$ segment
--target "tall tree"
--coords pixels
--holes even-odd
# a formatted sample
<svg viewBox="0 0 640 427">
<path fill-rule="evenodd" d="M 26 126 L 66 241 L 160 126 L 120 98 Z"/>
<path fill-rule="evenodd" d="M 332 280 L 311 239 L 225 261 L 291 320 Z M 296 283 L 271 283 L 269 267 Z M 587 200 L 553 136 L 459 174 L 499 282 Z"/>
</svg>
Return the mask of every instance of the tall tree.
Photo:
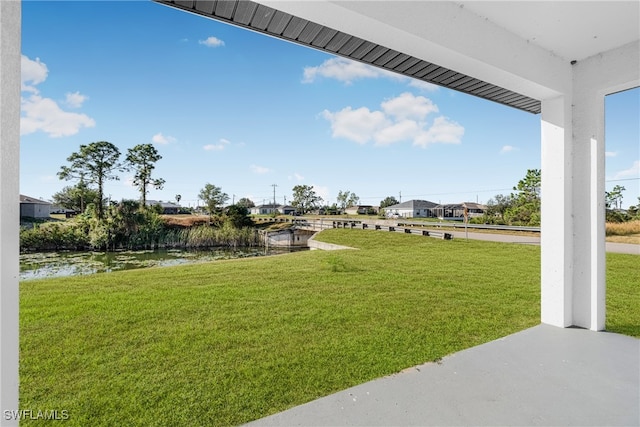
<svg viewBox="0 0 640 427">
<path fill-rule="evenodd" d="M 380 202 L 379 208 L 383 208 L 391 206 L 392 206 L 399 203 L 397 199 L 396 198 L 392 196 L 389 196 Z"/>
<path fill-rule="evenodd" d="M 155 168 L 155 163 L 163 158 L 152 144 L 139 144 L 134 147 L 129 149 L 125 160 L 127 169 L 134 172 L 133 183 L 139 190 L 141 195 L 141 207 L 146 208 L 146 196 L 149 190 L 150 185 L 156 189 L 161 189 L 165 183 L 165 179 L 151 177 L 152 173 Z"/>
<path fill-rule="evenodd" d="M 623 193 L 626 189 L 625 187 L 620 185 L 616 185 L 610 192 L 605 192 L 605 202 L 607 208 L 611 208 L 620 209 L 622 205 Z"/>
<path fill-rule="evenodd" d="M 209 183 L 207 183 L 203 189 L 199 192 L 198 198 L 204 202 L 210 215 L 216 212 L 229 198 L 227 194 L 223 192 L 221 188 Z"/>
<path fill-rule="evenodd" d="M 342 210 L 355 205 L 359 203 L 359 197 L 354 193 L 347 190 L 345 191 L 339 191 L 337 198 L 338 204 Z"/>
<path fill-rule="evenodd" d="M 323 199 L 314 192 L 313 186 L 303 185 L 297 185 L 293 187 L 293 197 L 292 206 L 297 208 L 302 214 L 304 214 L 313 209 L 319 207 L 323 200 Z"/>
<path fill-rule="evenodd" d="M 236 205 L 241 206 L 243 206 L 248 209 L 254 207 L 255 207 L 255 203 L 251 200 L 248 198 L 240 198 L 236 204 Z"/>
<path fill-rule="evenodd" d="M 80 212 L 84 212 L 85 206 L 91 203 L 97 205 L 99 202 L 99 197 L 97 191 L 88 187 L 85 182 L 81 180 L 75 186 L 66 186 L 60 191 L 54 194 L 52 198 L 54 204 L 64 208 Z"/>
<path fill-rule="evenodd" d="M 118 171 L 123 171 L 123 167 L 119 160 L 120 156 L 120 150 L 113 144 L 106 141 L 99 141 L 85 145 L 81 145 L 79 151 L 71 154 L 66 160 L 70 163 L 68 166 L 62 166 L 60 172 L 58 172 L 58 178 L 66 180 L 77 180 L 96 185 L 98 194 L 97 215 L 101 221 L 104 217 L 104 208 L 103 204 L 104 194 L 104 185 L 105 181 L 119 179 L 115 172 Z"/>
<path fill-rule="evenodd" d="M 505 219 L 505 214 L 509 208 L 511 208 L 513 204 L 513 200 L 511 195 L 506 195 L 498 194 L 494 198 L 487 200 L 487 206 L 486 215 L 489 219 L 493 219 L 495 216 L 499 216 L 502 221 L 506 220 Z"/>
<path fill-rule="evenodd" d="M 511 194 L 512 204 L 505 212 L 505 220 L 511 224 L 519 224 L 535 226 L 540 224 L 540 217 L 541 199 L 540 195 L 541 183 L 541 171 L 538 169 L 529 169 L 526 174 L 513 189 L 518 190 L 518 194 Z"/>
</svg>

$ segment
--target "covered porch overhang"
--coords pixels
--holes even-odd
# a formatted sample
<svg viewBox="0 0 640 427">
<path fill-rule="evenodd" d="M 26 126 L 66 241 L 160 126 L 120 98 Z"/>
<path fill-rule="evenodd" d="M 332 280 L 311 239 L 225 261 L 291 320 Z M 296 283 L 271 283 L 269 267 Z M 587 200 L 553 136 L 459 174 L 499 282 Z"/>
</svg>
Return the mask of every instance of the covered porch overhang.
<svg viewBox="0 0 640 427">
<path fill-rule="evenodd" d="M 542 210 L 541 319 L 543 323 L 563 327 L 575 326 L 596 330 L 605 329 L 605 270 L 604 96 L 640 85 L 640 3 L 633 1 L 608 2 L 374 1 L 298 1 L 264 0 L 248 1 L 154 0 L 159 3 L 381 68 L 533 113 L 541 113 Z"/>
<path fill-rule="evenodd" d="M 576 326 L 597 331 L 605 329 L 604 134 L 604 96 L 640 85 L 640 5 L 637 1 L 559 2 L 409 1 L 225 1 L 159 0 L 158 2 L 344 56 L 541 115 L 542 202 L 541 323 L 562 327 Z M 20 0 L 0 1 L 0 149 L 0 295 L 1 405 L 3 409 L 18 408 L 18 219 L 19 171 L 20 71 Z"/>
</svg>

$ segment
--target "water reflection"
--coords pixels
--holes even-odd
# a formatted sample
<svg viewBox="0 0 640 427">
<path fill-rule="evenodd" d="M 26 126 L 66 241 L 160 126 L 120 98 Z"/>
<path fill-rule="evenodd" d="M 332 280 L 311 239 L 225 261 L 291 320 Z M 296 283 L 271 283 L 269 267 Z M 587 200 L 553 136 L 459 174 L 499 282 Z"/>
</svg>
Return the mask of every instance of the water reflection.
<svg viewBox="0 0 640 427">
<path fill-rule="evenodd" d="M 239 248 L 233 249 L 226 248 L 222 249 L 198 250 L 162 250 L 130 251 L 104 253 L 100 252 L 55 252 L 20 254 L 20 280 L 25 280 L 58 277 L 82 275 L 151 267 L 171 266 L 192 263 L 208 262 L 217 260 L 272 255 L 302 250 L 298 248 L 293 249 L 285 248 Z"/>
</svg>

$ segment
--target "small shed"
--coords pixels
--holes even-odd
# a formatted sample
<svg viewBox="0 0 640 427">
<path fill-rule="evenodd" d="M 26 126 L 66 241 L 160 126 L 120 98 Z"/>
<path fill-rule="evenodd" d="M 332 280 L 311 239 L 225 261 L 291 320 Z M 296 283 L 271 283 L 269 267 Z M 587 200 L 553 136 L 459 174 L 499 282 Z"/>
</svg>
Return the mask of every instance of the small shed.
<svg viewBox="0 0 640 427">
<path fill-rule="evenodd" d="M 20 194 L 20 217 L 43 218 L 50 218 L 50 211 L 52 204 L 48 202 L 38 199 Z"/>
</svg>

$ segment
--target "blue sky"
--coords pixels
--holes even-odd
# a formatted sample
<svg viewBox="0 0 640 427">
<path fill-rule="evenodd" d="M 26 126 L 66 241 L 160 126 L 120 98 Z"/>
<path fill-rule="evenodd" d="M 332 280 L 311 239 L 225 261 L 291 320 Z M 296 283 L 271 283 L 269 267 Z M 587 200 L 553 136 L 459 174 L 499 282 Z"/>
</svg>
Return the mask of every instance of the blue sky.
<svg viewBox="0 0 640 427">
<path fill-rule="evenodd" d="M 72 182 L 60 181 L 56 175 L 68 156 L 83 144 L 104 140 L 115 143 L 123 154 L 136 144 L 153 143 L 163 158 L 157 163 L 155 176 L 166 179 L 164 190 L 151 190 L 147 198 L 168 201 L 181 194 L 183 206 L 196 206 L 199 191 L 208 182 L 220 187 L 232 198 L 248 197 L 258 204 L 273 200 L 274 183 L 277 203 L 290 202 L 294 185 L 312 185 L 328 204 L 334 203 L 339 190 L 356 192 L 363 204 L 377 205 L 385 196 L 441 202 L 486 201 L 496 194 L 507 194 L 529 168 L 540 168 L 540 117 L 467 95 L 415 81 L 269 37 L 145 1 L 115 2 L 22 2 L 22 47 L 21 194 L 46 199 Z M 640 89 L 606 97 L 607 189 L 617 184 L 625 186 L 624 205 L 635 204 L 639 195 L 640 155 Z M 128 173 L 123 173 L 120 180 L 106 183 L 105 194 L 115 199 L 140 197 Z"/>
</svg>

